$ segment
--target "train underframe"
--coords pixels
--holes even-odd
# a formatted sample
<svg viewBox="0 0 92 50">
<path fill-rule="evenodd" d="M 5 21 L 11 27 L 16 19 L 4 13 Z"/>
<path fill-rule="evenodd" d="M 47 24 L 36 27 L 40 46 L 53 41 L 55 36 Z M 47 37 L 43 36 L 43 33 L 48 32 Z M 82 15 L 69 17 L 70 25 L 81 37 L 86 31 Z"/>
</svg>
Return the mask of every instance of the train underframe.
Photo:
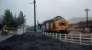
<svg viewBox="0 0 92 50">
<path fill-rule="evenodd" d="M 52 33 L 59 33 L 64 34 L 68 34 L 70 32 L 67 30 L 60 30 L 56 31 L 48 30 L 50 31 L 46 30 L 45 32 Z"/>
</svg>

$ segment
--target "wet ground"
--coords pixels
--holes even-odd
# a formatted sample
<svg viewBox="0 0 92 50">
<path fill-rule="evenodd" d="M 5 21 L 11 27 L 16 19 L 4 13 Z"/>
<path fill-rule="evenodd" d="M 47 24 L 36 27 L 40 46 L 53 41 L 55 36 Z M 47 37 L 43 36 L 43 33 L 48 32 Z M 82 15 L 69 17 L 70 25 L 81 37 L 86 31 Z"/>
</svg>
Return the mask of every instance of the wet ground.
<svg viewBox="0 0 92 50">
<path fill-rule="evenodd" d="M 8 39 L 1 42 L 0 45 L 0 50 L 92 50 L 92 46 L 86 46 L 75 44 L 68 43 L 62 42 L 56 39 L 52 39 L 51 37 L 48 37 L 44 35 L 41 34 L 43 33 L 37 33 L 29 32 L 24 33 L 26 34 L 19 35 L 15 35 Z"/>
</svg>

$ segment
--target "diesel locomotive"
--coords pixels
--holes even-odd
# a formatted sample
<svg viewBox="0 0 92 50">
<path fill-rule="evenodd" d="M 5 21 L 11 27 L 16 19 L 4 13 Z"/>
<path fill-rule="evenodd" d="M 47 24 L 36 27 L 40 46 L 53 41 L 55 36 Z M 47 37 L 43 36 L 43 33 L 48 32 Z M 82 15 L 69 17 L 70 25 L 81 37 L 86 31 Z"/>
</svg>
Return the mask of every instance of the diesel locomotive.
<svg viewBox="0 0 92 50">
<path fill-rule="evenodd" d="M 60 33 L 66 33 L 66 35 L 69 31 L 68 30 L 69 26 L 69 22 L 62 17 L 60 16 L 58 16 L 54 18 L 46 21 L 44 23 L 43 21 L 42 28 L 44 32 L 54 32 L 57 33 L 55 32 Z"/>
</svg>

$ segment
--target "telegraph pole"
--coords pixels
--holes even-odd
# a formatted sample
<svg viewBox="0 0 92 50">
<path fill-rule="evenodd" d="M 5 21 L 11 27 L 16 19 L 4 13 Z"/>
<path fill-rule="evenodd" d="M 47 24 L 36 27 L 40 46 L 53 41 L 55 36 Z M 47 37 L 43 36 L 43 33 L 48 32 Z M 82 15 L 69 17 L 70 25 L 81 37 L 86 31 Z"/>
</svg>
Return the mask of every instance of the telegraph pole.
<svg viewBox="0 0 92 50">
<path fill-rule="evenodd" d="M 36 33 L 36 0 L 34 0 L 34 30 Z"/>
<path fill-rule="evenodd" d="M 88 11 L 90 11 L 90 9 L 85 9 L 86 15 L 86 24 L 87 22 L 86 26 L 88 30 Z"/>
</svg>

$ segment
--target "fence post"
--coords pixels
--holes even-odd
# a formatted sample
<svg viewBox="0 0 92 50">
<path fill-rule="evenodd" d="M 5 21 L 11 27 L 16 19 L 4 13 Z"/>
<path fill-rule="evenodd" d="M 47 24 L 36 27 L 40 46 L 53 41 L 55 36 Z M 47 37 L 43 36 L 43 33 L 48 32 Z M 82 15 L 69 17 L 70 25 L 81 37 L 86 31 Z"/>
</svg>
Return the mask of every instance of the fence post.
<svg viewBox="0 0 92 50">
<path fill-rule="evenodd" d="M 46 34 L 48 33 L 44 32 L 45 35 L 48 35 Z"/>
<path fill-rule="evenodd" d="M 53 32 L 51 36 L 54 37 L 54 33 Z"/>
<path fill-rule="evenodd" d="M 54 33 L 51 33 L 51 37 L 54 38 Z"/>
<path fill-rule="evenodd" d="M 51 37 L 53 37 L 53 33 L 51 33 Z"/>
<path fill-rule="evenodd" d="M 70 34 L 70 40 L 71 38 L 70 42 L 73 42 L 72 34 Z"/>
<path fill-rule="evenodd" d="M 48 32 L 45 32 L 46 35 L 48 35 Z"/>
<path fill-rule="evenodd" d="M 65 42 L 67 39 L 67 34 L 64 34 L 65 38 Z"/>
<path fill-rule="evenodd" d="M 82 43 L 82 34 L 80 32 L 80 46 Z"/>
<path fill-rule="evenodd" d="M 60 41 L 61 39 L 62 41 L 61 37 L 61 33 L 59 36 Z"/>
<path fill-rule="evenodd" d="M 57 34 L 56 32 L 55 37 L 57 40 Z"/>
<path fill-rule="evenodd" d="M 51 36 L 51 32 L 50 31 L 49 36 Z"/>
<path fill-rule="evenodd" d="M 92 32 L 91 34 L 91 46 L 92 44 Z"/>
</svg>

